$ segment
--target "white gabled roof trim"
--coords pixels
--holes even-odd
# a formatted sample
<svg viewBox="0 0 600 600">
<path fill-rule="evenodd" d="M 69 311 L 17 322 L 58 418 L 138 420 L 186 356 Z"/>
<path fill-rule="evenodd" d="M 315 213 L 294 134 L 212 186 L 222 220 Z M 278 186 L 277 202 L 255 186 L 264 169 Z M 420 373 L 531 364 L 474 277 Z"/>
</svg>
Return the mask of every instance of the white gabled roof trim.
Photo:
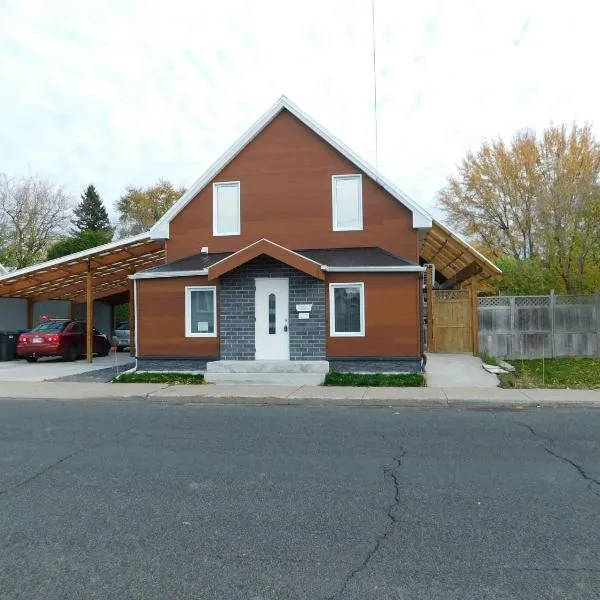
<svg viewBox="0 0 600 600">
<path fill-rule="evenodd" d="M 207 276 L 209 270 L 205 269 L 200 270 L 180 271 L 151 271 L 145 272 L 143 271 L 129 276 L 129 279 L 133 280 L 148 279 L 156 279 L 165 278 L 182 277 L 203 276 Z"/>
<path fill-rule="evenodd" d="M 323 265 L 321 270 L 328 272 L 423 272 L 427 269 L 424 267 L 414 265 L 398 266 L 360 266 L 338 267 Z"/>
<path fill-rule="evenodd" d="M 13 278 L 30 273 L 79 260 L 80 259 L 102 254 L 117 249 L 122 246 L 128 246 L 140 242 L 152 241 L 149 231 L 144 233 L 133 236 L 127 238 L 123 238 L 113 242 L 61 257 L 51 260 L 35 264 L 18 270 L 12 271 L 4 275 L 0 276 L 0 281 Z"/>
<path fill-rule="evenodd" d="M 354 164 L 363 172 L 380 185 L 400 203 L 407 207 L 413 213 L 413 228 L 430 228 L 432 223 L 431 215 L 411 199 L 394 184 L 356 154 L 348 147 L 316 122 L 286 97 L 283 96 L 261 117 L 214 163 L 207 170 L 190 188 L 163 216 L 150 230 L 150 234 L 153 239 L 169 239 L 169 225 L 173 218 L 182 211 L 193 198 L 213 180 L 224 167 L 228 164 L 284 109 L 287 110 Z"/>
</svg>

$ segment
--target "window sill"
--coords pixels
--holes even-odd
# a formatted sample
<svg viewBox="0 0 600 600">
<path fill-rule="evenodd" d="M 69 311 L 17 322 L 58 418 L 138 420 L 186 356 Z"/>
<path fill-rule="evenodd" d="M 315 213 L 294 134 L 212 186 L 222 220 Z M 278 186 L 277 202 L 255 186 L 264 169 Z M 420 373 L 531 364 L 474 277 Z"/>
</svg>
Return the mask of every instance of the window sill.
<svg viewBox="0 0 600 600">
<path fill-rule="evenodd" d="M 214 333 L 205 334 L 195 333 L 186 333 L 185 337 L 188 338 L 216 338 L 218 334 Z"/>
<path fill-rule="evenodd" d="M 363 332 L 351 332 L 347 333 L 337 332 L 330 332 L 330 337 L 365 337 L 365 333 Z"/>
</svg>

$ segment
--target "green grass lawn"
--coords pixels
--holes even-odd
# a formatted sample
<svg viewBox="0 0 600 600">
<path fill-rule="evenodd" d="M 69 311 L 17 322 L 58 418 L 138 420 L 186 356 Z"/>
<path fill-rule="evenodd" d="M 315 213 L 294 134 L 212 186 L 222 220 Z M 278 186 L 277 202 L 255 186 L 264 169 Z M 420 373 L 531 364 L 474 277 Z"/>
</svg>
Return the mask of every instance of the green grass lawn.
<svg viewBox="0 0 600 600">
<path fill-rule="evenodd" d="M 421 387 L 425 385 L 425 379 L 423 375 L 419 373 L 399 374 L 387 374 L 375 373 L 371 374 L 355 373 L 342 373 L 334 371 L 330 371 L 326 376 L 324 386 L 347 386 L 370 387 Z"/>
<path fill-rule="evenodd" d="M 166 373 L 136 372 L 130 373 L 117 376 L 113 381 L 117 383 L 164 383 L 172 385 L 191 384 L 197 384 L 199 385 L 204 383 L 204 376 L 200 374 L 178 373 L 164 372 Z"/>
<path fill-rule="evenodd" d="M 535 387 L 558 388 L 600 388 L 600 358 L 568 358 L 524 360 L 509 360 L 505 361 L 517 368 L 515 374 L 500 375 L 501 387 L 512 388 L 528 388 Z"/>
</svg>

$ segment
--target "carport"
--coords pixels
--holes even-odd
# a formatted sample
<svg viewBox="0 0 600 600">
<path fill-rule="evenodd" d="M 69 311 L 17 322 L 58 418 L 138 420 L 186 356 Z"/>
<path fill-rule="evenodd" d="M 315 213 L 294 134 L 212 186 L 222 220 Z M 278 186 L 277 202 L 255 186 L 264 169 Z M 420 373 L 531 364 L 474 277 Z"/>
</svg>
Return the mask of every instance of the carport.
<svg viewBox="0 0 600 600">
<path fill-rule="evenodd" d="M 131 354 L 135 355 L 134 284 L 128 277 L 139 270 L 162 264 L 165 260 L 164 242 L 151 239 L 147 232 L 139 235 L 122 239 L 111 243 L 11 272 L 0 276 L 0 299 L 11 298 L 21 302 L 13 310 L 21 310 L 26 302 L 27 328 L 33 327 L 36 304 L 49 301 L 65 301 L 70 303 L 70 316 L 75 316 L 79 304 L 85 306 L 87 361 L 91 363 L 93 359 L 94 301 L 101 300 L 111 306 L 111 314 L 116 305 L 129 302 L 130 310 Z"/>
<path fill-rule="evenodd" d="M 426 233 L 421 246 L 421 262 L 426 268 L 424 317 L 426 325 L 426 345 L 429 352 L 468 352 L 479 355 L 478 290 L 481 282 L 501 275 L 500 269 L 473 247 L 439 222 L 434 220 L 431 227 Z"/>
</svg>

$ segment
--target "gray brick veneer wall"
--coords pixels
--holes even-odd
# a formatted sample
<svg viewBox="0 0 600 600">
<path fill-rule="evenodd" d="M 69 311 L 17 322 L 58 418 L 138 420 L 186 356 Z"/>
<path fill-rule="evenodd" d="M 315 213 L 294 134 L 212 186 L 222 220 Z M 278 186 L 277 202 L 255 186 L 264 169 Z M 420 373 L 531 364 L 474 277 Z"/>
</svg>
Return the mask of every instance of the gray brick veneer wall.
<svg viewBox="0 0 600 600">
<path fill-rule="evenodd" d="M 289 320 L 290 360 L 324 360 L 326 353 L 325 286 L 324 282 L 287 266 L 267 256 L 261 256 L 222 276 L 219 289 L 220 313 L 219 321 L 220 349 L 222 359 L 237 360 L 255 360 L 255 277 L 289 278 Z M 295 304 L 313 304 L 309 319 L 299 320 Z"/>
<path fill-rule="evenodd" d="M 163 358 L 158 357 L 154 358 L 137 358 L 137 371 L 170 371 L 174 372 L 189 371 L 205 371 L 207 362 L 214 360 L 218 360 L 218 357 L 194 358 L 183 357 L 179 358 Z"/>
<path fill-rule="evenodd" d="M 422 371 L 421 358 L 411 358 L 387 359 L 383 358 L 377 359 L 362 359 L 358 358 L 352 359 L 342 359 L 330 358 L 329 363 L 330 369 L 335 371 L 344 372 L 381 373 L 396 373 L 415 372 L 417 373 Z"/>
</svg>

